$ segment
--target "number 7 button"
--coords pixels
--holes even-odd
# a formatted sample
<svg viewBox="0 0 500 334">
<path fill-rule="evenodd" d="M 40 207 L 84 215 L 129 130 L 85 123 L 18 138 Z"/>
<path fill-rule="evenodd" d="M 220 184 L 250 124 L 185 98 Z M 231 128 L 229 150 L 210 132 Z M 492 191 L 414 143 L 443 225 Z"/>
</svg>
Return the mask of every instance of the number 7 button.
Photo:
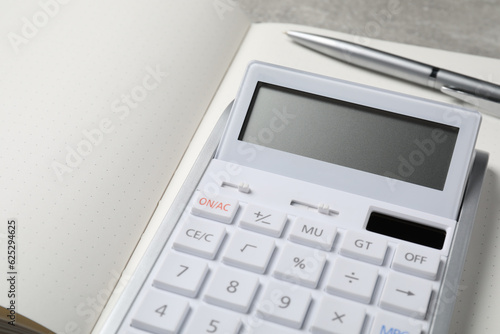
<svg viewBox="0 0 500 334">
<path fill-rule="evenodd" d="M 184 256 L 174 253 L 169 253 L 153 282 L 153 286 L 189 297 L 194 297 L 196 296 L 201 285 L 208 270 L 208 266 L 206 262 L 190 257 Z"/>
</svg>

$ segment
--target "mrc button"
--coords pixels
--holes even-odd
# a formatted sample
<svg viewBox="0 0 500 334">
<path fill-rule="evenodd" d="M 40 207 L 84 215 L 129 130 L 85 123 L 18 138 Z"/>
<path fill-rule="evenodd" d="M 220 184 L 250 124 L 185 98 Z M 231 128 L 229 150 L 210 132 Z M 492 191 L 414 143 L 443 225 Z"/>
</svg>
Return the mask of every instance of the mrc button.
<svg viewBox="0 0 500 334">
<path fill-rule="evenodd" d="M 427 247 L 413 247 L 408 245 L 400 244 L 397 249 L 392 264 L 392 268 L 398 271 L 433 280 L 436 279 L 440 262 L 440 253 Z"/>
<path fill-rule="evenodd" d="M 234 199 L 220 196 L 208 196 L 204 194 L 199 194 L 191 210 L 192 214 L 224 223 L 229 224 L 231 223 L 235 215 L 239 205 L 238 201 Z"/>
</svg>

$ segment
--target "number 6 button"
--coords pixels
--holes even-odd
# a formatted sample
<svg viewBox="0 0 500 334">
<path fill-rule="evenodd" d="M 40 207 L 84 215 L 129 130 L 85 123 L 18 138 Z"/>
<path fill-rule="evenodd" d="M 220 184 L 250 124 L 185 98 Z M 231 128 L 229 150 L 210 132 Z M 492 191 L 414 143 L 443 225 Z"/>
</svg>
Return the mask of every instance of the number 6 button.
<svg viewBox="0 0 500 334">
<path fill-rule="evenodd" d="M 217 308 L 210 307 L 205 305 L 201 305 L 190 319 L 190 322 L 185 332 L 188 333 L 201 333 L 232 334 L 236 334 L 239 332 L 241 325 L 241 320 L 233 314 L 230 313 Z"/>
<path fill-rule="evenodd" d="M 243 313 L 247 312 L 252 302 L 259 284 L 258 278 L 243 271 L 229 269 L 224 267 L 218 268 L 204 297 L 205 301 L 211 304 L 234 310 Z"/>
</svg>

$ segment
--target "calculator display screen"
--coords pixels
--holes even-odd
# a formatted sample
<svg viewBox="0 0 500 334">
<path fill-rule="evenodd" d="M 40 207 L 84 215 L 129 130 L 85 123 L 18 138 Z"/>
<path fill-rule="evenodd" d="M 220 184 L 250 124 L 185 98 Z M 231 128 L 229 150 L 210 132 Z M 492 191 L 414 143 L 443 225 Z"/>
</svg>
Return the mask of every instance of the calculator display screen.
<svg viewBox="0 0 500 334">
<path fill-rule="evenodd" d="M 247 142 L 310 158 L 439 190 L 443 190 L 458 134 L 459 128 L 448 125 L 338 100 L 270 84 L 259 82 L 254 93 L 251 104 L 238 139 Z"/>
</svg>

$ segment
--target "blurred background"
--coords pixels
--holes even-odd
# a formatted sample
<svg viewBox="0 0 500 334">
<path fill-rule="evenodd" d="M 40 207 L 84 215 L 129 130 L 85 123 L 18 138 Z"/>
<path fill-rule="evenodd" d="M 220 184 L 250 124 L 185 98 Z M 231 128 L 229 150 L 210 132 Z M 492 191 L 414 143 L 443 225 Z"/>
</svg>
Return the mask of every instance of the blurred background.
<svg viewBox="0 0 500 334">
<path fill-rule="evenodd" d="M 241 7 L 254 22 L 282 22 L 302 24 L 378 39 L 483 56 L 495 58 L 500 58 L 500 0 L 445 0 L 437 1 L 425 0 L 421 1 L 399 0 L 307 0 L 238 0 Z"/>
</svg>

